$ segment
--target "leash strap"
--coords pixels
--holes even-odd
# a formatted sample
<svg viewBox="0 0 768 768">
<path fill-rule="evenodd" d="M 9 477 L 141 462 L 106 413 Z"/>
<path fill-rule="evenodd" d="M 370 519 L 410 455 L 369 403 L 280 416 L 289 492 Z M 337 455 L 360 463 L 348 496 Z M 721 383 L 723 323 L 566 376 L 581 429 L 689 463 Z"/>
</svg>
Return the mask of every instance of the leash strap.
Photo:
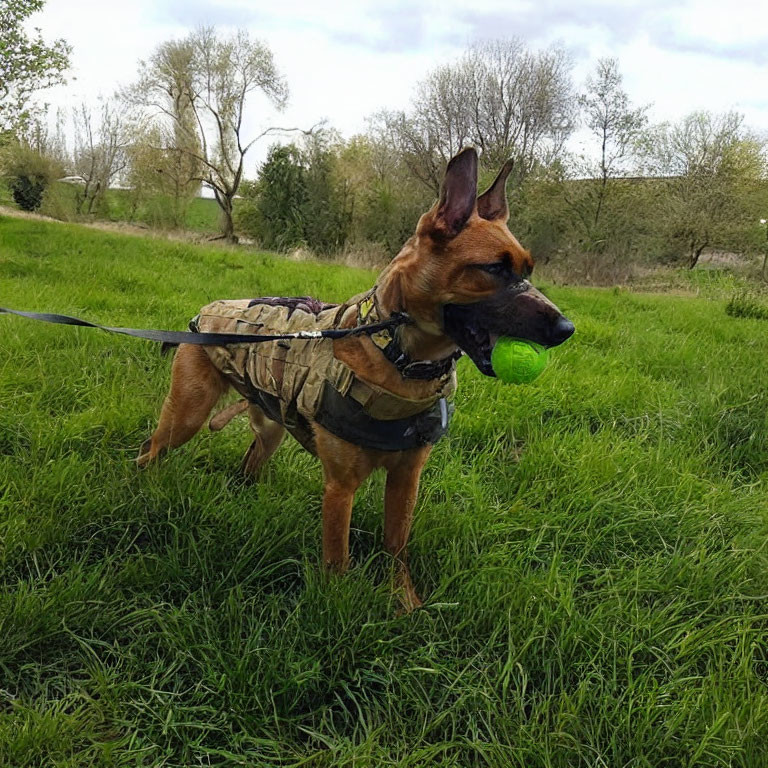
<svg viewBox="0 0 768 768">
<path fill-rule="evenodd" d="M 346 329 L 329 329 L 318 331 L 302 331 L 284 334 L 248 334 L 204 333 L 111 327 L 101 325 L 78 318 L 60 314 L 23 311 L 0 307 L 0 314 L 8 314 L 50 323 L 95 328 L 106 331 L 173 345 L 188 344 L 215 346 L 256 343 L 280 340 L 329 338 L 336 339 L 351 335 L 376 333 L 383 330 L 389 330 L 399 325 L 410 322 L 408 316 L 401 313 L 395 314 L 388 321 Z"/>
</svg>

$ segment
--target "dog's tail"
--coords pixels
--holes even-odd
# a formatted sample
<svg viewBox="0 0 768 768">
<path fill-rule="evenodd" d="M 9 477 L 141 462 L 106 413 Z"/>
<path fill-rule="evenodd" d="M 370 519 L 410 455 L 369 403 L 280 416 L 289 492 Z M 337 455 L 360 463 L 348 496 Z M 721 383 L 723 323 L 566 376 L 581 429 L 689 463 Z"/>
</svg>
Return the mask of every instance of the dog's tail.
<svg viewBox="0 0 768 768">
<path fill-rule="evenodd" d="M 228 406 L 214 415 L 209 422 L 209 427 L 211 431 L 219 431 L 224 427 L 234 418 L 245 411 L 248 406 L 248 401 L 244 399 L 236 402 Z"/>
</svg>

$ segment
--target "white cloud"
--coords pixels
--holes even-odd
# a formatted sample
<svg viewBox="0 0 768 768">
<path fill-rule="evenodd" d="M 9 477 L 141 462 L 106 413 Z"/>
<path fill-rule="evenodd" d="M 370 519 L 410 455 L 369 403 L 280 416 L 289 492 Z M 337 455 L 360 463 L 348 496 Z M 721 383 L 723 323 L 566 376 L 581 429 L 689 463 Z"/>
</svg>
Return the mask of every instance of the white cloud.
<svg viewBox="0 0 768 768">
<path fill-rule="evenodd" d="M 380 109 L 406 107 L 416 82 L 432 67 L 457 55 L 467 42 L 480 37 L 519 35 L 533 48 L 560 40 L 574 52 L 576 81 L 581 81 L 599 56 L 618 55 L 629 95 L 637 104 L 653 102 L 653 119 L 674 119 L 694 109 L 740 109 L 755 128 L 768 132 L 768 99 L 762 92 L 768 55 L 768 5 L 745 0 L 691 0 L 676 4 L 663 0 L 583 0 L 475 0 L 471 9 L 459 0 L 409 3 L 405 0 L 314 2 L 295 0 L 256 4 L 251 0 L 133 0 L 119 3 L 102 0 L 50 0 L 34 21 L 48 37 L 62 36 L 73 45 L 73 82 L 46 95 L 53 105 L 68 106 L 81 98 L 92 99 L 134 79 L 138 59 L 148 57 L 157 43 L 205 23 L 244 27 L 270 45 L 291 89 L 290 106 L 277 122 L 307 127 L 324 118 L 346 135 L 365 129 L 365 117 Z M 249 172 L 267 149 L 263 145 L 254 152 Z M 250 118 L 255 127 L 264 116 L 257 108 Z"/>
</svg>

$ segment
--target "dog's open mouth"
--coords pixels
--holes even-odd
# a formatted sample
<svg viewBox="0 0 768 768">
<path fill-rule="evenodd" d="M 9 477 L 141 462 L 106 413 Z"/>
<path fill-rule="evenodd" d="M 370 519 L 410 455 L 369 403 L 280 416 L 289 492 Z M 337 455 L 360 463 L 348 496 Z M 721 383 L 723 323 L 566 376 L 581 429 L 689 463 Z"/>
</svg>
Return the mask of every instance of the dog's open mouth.
<svg viewBox="0 0 768 768">
<path fill-rule="evenodd" d="M 444 306 L 444 328 L 446 333 L 472 360 L 478 369 L 487 376 L 495 377 L 491 362 L 491 352 L 500 335 L 484 329 L 478 321 L 477 313 L 473 312 L 470 305 L 457 305 L 449 304 Z"/>
<path fill-rule="evenodd" d="M 567 340 L 574 332 L 573 323 L 560 313 L 556 306 L 534 291 L 529 291 L 529 285 L 522 291 L 518 284 L 511 284 L 487 300 L 466 304 L 444 304 L 443 309 L 443 327 L 445 332 L 472 360 L 480 371 L 487 376 L 495 376 L 491 362 L 491 354 L 497 340 L 504 336 L 536 343 L 548 348 L 556 346 Z"/>
</svg>

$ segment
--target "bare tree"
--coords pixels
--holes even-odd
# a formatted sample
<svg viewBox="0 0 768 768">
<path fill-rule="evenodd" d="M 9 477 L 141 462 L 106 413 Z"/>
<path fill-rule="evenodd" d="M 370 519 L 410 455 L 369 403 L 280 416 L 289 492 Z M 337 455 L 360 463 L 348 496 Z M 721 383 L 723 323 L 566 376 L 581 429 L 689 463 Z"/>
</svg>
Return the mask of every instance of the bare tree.
<svg viewBox="0 0 768 768">
<path fill-rule="evenodd" d="M 198 30 L 182 41 L 162 43 L 149 61 L 141 64 L 140 81 L 125 94 L 132 101 L 153 110 L 152 116 L 166 127 L 166 149 L 184 156 L 198 166 L 190 177 L 211 187 L 222 212 L 222 236 L 234 242 L 233 202 L 243 177 L 245 157 L 254 143 L 267 134 L 290 129 L 266 128 L 252 138 L 245 138 L 244 114 L 254 95 L 261 94 L 274 108 L 281 109 L 287 97 L 287 86 L 277 70 L 270 49 L 262 42 L 250 39 L 247 32 L 241 30 L 231 37 L 219 36 L 213 28 L 207 27 Z"/>
<path fill-rule="evenodd" d="M 63 168 L 69 164 L 66 135 L 67 111 L 60 109 L 56 113 L 54 123 L 47 119 L 47 111 L 41 114 L 31 115 L 17 127 L 16 132 L 18 141 L 41 155 L 51 158 L 55 163 Z"/>
<path fill-rule="evenodd" d="M 452 153 L 429 124 L 418 116 L 410 116 L 401 111 L 381 111 L 372 116 L 369 131 L 372 141 L 383 141 L 396 148 L 406 166 L 414 177 L 429 188 L 435 196 L 439 195 L 440 186 L 444 168 Z"/>
<path fill-rule="evenodd" d="M 490 41 L 472 46 L 461 64 L 473 109 L 471 116 L 474 133 L 489 165 L 501 165 L 511 155 L 523 171 L 528 172 L 538 160 L 557 153 L 573 128 L 574 118 L 570 77 L 571 59 L 563 48 L 554 47 L 538 52 L 528 51 L 519 40 Z"/>
<path fill-rule="evenodd" d="M 553 47 L 541 52 L 530 52 L 518 39 L 506 39 L 475 44 L 468 49 L 457 63 L 439 66 L 419 84 L 409 112 L 381 112 L 375 121 L 381 132 L 388 133 L 399 148 L 413 175 L 437 193 L 447 160 L 466 144 L 474 143 L 482 150 L 484 163 L 495 167 L 510 157 L 515 158 L 517 176 L 524 176 L 539 162 L 558 154 L 573 125 L 573 102 L 570 76 L 571 60 L 563 48 Z"/>
<path fill-rule="evenodd" d="M 622 77 L 618 69 L 618 61 L 614 58 L 603 58 L 598 61 L 595 74 L 587 78 L 586 92 L 579 97 L 579 104 L 583 112 L 585 125 L 599 142 L 598 164 L 596 170 L 591 163 L 587 163 L 587 174 L 599 178 L 593 212 L 592 227 L 597 230 L 608 189 L 609 180 L 622 174 L 626 167 L 626 161 L 647 123 L 647 106 L 631 108 L 628 96 L 622 86 Z"/>
<path fill-rule="evenodd" d="M 79 213 L 92 213 L 97 202 L 103 199 L 110 186 L 126 167 L 127 161 L 126 149 L 129 145 L 131 136 L 126 115 L 119 106 L 109 100 L 103 100 L 100 111 L 96 114 L 85 102 L 73 111 L 74 137 L 73 168 L 75 174 L 81 177 L 84 185 L 80 194 Z"/>
</svg>

